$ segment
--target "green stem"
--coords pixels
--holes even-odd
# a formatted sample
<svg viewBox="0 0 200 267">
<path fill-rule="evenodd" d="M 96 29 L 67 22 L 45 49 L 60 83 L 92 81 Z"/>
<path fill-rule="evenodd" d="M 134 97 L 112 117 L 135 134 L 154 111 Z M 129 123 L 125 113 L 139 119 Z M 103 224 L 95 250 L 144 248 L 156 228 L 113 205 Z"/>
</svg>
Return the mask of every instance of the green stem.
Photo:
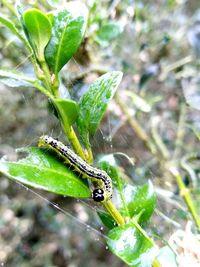
<svg viewBox="0 0 200 267">
<path fill-rule="evenodd" d="M 57 106 L 55 101 L 54 100 L 54 104 L 56 107 L 60 116 L 60 120 L 62 121 L 62 125 L 65 133 L 68 138 L 69 141 L 75 152 L 83 159 L 89 163 L 93 163 L 93 157 L 92 152 L 90 148 L 87 149 L 88 153 L 88 157 L 87 158 L 80 143 L 74 130 L 72 126 L 69 126 L 68 121 L 68 120 L 65 113 L 58 104 Z M 59 97 L 58 88 L 59 88 L 59 84 L 58 77 L 55 76 L 53 81 L 52 79 L 53 77 L 50 72 L 48 66 L 45 61 L 46 60 L 40 60 L 40 65 L 44 74 L 40 76 L 40 78 L 43 82 L 47 88 L 49 92 L 53 94 L 55 98 Z M 104 203 L 103 204 L 104 208 L 109 212 L 114 219 L 118 225 L 124 224 L 125 223 L 123 218 L 114 205 L 111 200 L 108 201 Z"/>
<path fill-rule="evenodd" d="M 86 161 L 87 161 L 85 154 L 80 143 L 74 130 L 72 126 L 69 127 L 69 126 L 65 124 L 65 121 L 63 117 L 62 118 L 63 124 L 63 128 L 68 139 L 75 152 L 83 159 Z"/>
<path fill-rule="evenodd" d="M 162 267 L 158 260 L 156 259 L 154 259 L 152 263 L 152 266 L 155 267 Z"/>
<path fill-rule="evenodd" d="M 106 201 L 108 202 L 103 202 L 102 204 L 104 207 L 110 214 L 118 225 L 123 225 L 125 223 L 124 219 L 116 208 L 111 200 Z"/>
<path fill-rule="evenodd" d="M 14 7 L 14 6 L 9 3 L 7 3 L 9 2 L 5 0 L 1 0 L 2 4 L 8 8 L 14 15 L 16 15 L 16 11 Z"/>
<path fill-rule="evenodd" d="M 90 165 L 91 164 L 93 163 L 93 156 L 92 151 L 90 147 L 88 147 L 87 150 L 88 154 L 87 161 Z"/>
<path fill-rule="evenodd" d="M 180 194 L 184 200 L 188 208 L 188 209 L 192 216 L 196 225 L 200 231 L 200 219 L 198 215 L 195 207 L 191 197 L 189 189 L 186 187 L 182 180 L 182 178 L 179 172 L 175 166 L 171 166 L 169 169 L 170 172 L 175 178 L 180 191 Z"/>
<path fill-rule="evenodd" d="M 143 236 L 148 240 L 149 240 L 149 241 L 154 247 L 155 243 L 154 242 L 147 234 L 138 223 L 134 217 L 131 219 L 131 222 Z"/>
<path fill-rule="evenodd" d="M 50 74 L 49 68 L 46 62 L 44 61 L 46 60 L 42 60 L 41 62 L 40 60 L 41 71 L 42 69 L 42 73 L 43 74 L 39 73 L 39 77 L 41 81 L 42 81 L 49 91 L 50 92 L 57 98 L 58 96 L 58 88 L 56 92 L 53 87 L 51 72 Z"/>
</svg>

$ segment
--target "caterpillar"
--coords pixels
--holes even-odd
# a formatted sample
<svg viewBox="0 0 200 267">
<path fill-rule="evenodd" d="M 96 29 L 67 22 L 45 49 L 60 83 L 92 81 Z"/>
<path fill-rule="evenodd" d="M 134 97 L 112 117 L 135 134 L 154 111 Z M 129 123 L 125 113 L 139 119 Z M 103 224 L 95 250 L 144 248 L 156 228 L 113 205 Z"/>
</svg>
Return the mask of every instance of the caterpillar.
<svg viewBox="0 0 200 267">
<path fill-rule="evenodd" d="M 105 202 L 112 198 L 112 184 L 111 179 L 108 174 L 104 171 L 99 169 L 92 166 L 87 163 L 67 146 L 58 140 L 46 135 L 44 135 L 40 137 L 38 145 L 39 147 L 44 146 L 45 146 L 53 150 L 60 156 L 64 159 L 66 163 L 72 165 L 75 169 L 78 172 L 83 175 L 87 178 L 91 179 L 95 188 L 93 189 L 92 193 L 92 197 L 94 201 L 99 202 Z"/>
</svg>

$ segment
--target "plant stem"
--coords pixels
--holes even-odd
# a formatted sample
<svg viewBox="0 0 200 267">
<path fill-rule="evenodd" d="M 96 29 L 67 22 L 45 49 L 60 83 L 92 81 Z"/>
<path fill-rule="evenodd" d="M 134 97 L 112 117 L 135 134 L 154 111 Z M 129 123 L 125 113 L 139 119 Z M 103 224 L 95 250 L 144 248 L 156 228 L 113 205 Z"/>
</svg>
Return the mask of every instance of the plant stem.
<svg viewBox="0 0 200 267">
<path fill-rule="evenodd" d="M 9 2 L 5 0 L 1 0 L 2 4 L 8 8 L 14 15 L 16 15 L 16 11 L 14 7 L 14 6 L 9 3 L 7 3 Z"/>
<path fill-rule="evenodd" d="M 158 132 L 158 129 L 157 129 L 159 121 L 155 119 L 152 123 L 152 126 L 151 131 L 152 137 L 160 152 L 162 156 L 165 160 L 168 160 L 170 158 L 170 154 L 166 146 L 160 136 Z"/>
<path fill-rule="evenodd" d="M 57 98 L 58 97 L 58 93 L 55 89 L 54 91 L 53 85 L 51 79 L 52 79 L 51 76 L 47 63 L 46 64 L 45 60 L 41 60 L 43 61 L 40 61 L 40 65 L 43 72 L 43 73 L 40 78 L 45 85 L 49 91 L 50 92 Z"/>
<path fill-rule="evenodd" d="M 86 156 L 81 145 L 73 128 L 73 127 L 68 124 L 68 118 L 67 118 L 65 113 L 60 106 L 56 104 L 56 101 L 55 101 L 51 98 L 60 116 L 60 120 L 62 121 L 62 125 L 65 133 L 71 145 L 76 153 L 84 160 L 90 164 L 93 162 L 93 157 L 92 152 L 90 147 L 87 149 L 88 155 Z M 43 73 L 44 74 L 40 76 L 40 78 L 43 82 L 47 88 L 49 92 L 51 92 L 54 96 L 56 100 L 59 96 L 59 91 L 58 93 L 59 84 L 58 77 L 54 77 L 54 79 L 52 79 L 53 77 L 50 72 L 48 66 L 45 61 L 46 60 L 41 60 L 40 63 Z M 104 208 L 109 212 L 118 225 L 124 224 L 125 222 L 123 218 L 114 205 L 111 200 L 108 201 L 104 203 L 103 204 Z"/>
<path fill-rule="evenodd" d="M 162 267 L 158 260 L 156 259 L 154 259 L 152 263 L 152 267 Z"/>
<path fill-rule="evenodd" d="M 149 240 L 149 242 L 153 245 L 155 245 L 154 241 L 150 238 L 147 234 L 138 223 L 134 217 L 131 219 L 131 222 L 143 236 L 148 240 Z"/>
<path fill-rule="evenodd" d="M 169 169 L 170 172 L 175 178 L 180 191 L 180 194 L 183 198 L 188 208 L 188 209 L 192 216 L 196 225 L 200 231 L 200 219 L 198 215 L 195 207 L 191 197 L 189 189 L 186 187 L 182 180 L 182 178 L 179 172 L 175 166 L 171 166 Z"/>
<path fill-rule="evenodd" d="M 180 114 L 179 118 L 177 134 L 176 138 L 174 154 L 173 155 L 173 159 L 177 159 L 179 156 L 181 152 L 180 146 L 181 146 L 183 138 L 184 138 L 185 130 L 184 123 L 185 125 L 186 108 L 186 106 L 184 102 L 183 104 L 181 104 L 180 110 Z"/>
<path fill-rule="evenodd" d="M 66 125 L 64 119 L 62 118 L 63 123 L 63 127 L 67 137 L 74 150 L 80 157 L 86 161 L 87 161 L 85 154 L 81 145 L 74 130 L 72 126 L 68 127 L 70 126 Z"/>
<path fill-rule="evenodd" d="M 192 161 L 196 160 L 200 160 L 200 154 L 193 152 L 195 153 L 191 153 L 187 155 L 187 154 L 182 158 L 180 164 L 183 169 L 188 173 L 192 182 L 194 188 L 197 187 L 198 187 L 198 179 L 194 169 L 190 166 L 189 162 Z"/>
<path fill-rule="evenodd" d="M 170 170 L 168 169 L 167 164 L 161 164 L 162 161 L 159 159 L 159 155 L 155 146 L 149 139 L 146 133 L 139 124 L 130 114 L 128 109 L 125 104 L 121 101 L 119 97 L 117 95 L 116 100 L 117 104 L 119 105 L 122 111 L 126 116 L 131 126 L 134 130 L 139 138 L 143 141 L 146 146 L 150 151 L 158 160 L 160 163 L 162 168 L 164 168 L 164 171 L 169 171 L 171 175 L 176 179 L 176 182 L 180 190 L 180 194 L 182 197 L 188 208 L 188 209 L 192 216 L 196 225 L 200 231 L 200 218 L 199 218 L 195 207 L 192 200 L 189 189 L 187 188 L 186 187 L 182 180 L 181 176 L 179 172 L 175 166 L 171 167 Z M 183 138 L 183 133 L 182 129 L 181 129 L 185 119 L 185 105 L 183 105 L 182 108 L 181 116 L 179 122 L 179 129 L 177 134 L 178 138 Z M 163 146 L 162 145 L 161 149 L 163 156 L 164 155 L 168 157 L 169 156 L 168 152 L 164 151 L 163 155 Z"/>
<path fill-rule="evenodd" d="M 185 65 L 186 64 L 191 63 L 189 62 L 193 61 L 193 59 L 192 55 L 190 55 L 186 57 L 179 60 L 172 64 L 165 67 L 161 73 L 159 79 L 160 81 L 164 81 L 166 78 L 169 72 L 176 70 L 176 69 L 181 67 Z"/>
<path fill-rule="evenodd" d="M 121 225 L 125 223 L 124 219 L 116 208 L 111 200 L 106 201 L 108 202 L 103 202 L 103 204 L 102 204 L 104 207 L 111 215 L 118 225 Z"/>
<path fill-rule="evenodd" d="M 135 118 L 131 116 L 129 111 L 127 107 L 123 102 L 117 94 L 115 97 L 115 99 L 117 104 L 118 104 L 122 111 L 126 116 L 129 123 L 135 132 L 138 137 L 142 140 L 145 145 L 150 151 L 153 155 L 157 154 L 157 150 L 155 146 L 150 139 L 146 133 Z"/>
<path fill-rule="evenodd" d="M 90 147 L 87 148 L 88 155 L 87 162 L 90 164 L 94 163 L 93 162 L 93 156 L 92 151 Z"/>
</svg>

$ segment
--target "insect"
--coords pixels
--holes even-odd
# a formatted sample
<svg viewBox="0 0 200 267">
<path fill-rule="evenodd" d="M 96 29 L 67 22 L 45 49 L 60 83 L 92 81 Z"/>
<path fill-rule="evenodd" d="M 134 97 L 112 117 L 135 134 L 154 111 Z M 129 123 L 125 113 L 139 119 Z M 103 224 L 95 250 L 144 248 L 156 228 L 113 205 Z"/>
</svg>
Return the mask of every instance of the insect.
<svg viewBox="0 0 200 267">
<path fill-rule="evenodd" d="M 93 200 L 97 202 L 105 202 L 109 200 L 112 196 L 112 184 L 111 179 L 108 174 L 104 171 L 94 167 L 88 164 L 80 157 L 67 146 L 65 145 L 61 142 L 49 136 L 45 135 L 44 135 L 40 137 L 38 145 L 39 147 L 44 146 L 45 146 L 53 150 L 60 156 L 64 159 L 66 163 L 72 165 L 75 169 L 75 170 L 81 174 L 85 177 L 91 179 L 95 188 L 93 189 L 92 196 Z"/>
</svg>

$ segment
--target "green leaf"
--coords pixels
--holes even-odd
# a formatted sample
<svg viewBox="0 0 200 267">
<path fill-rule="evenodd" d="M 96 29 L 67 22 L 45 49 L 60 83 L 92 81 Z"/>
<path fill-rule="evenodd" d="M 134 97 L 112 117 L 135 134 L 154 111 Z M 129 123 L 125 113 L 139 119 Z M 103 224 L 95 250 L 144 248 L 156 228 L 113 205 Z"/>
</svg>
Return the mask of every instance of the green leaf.
<svg viewBox="0 0 200 267">
<path fill-rule="evenodd" d="M 10 178 L 29 186 L 30 186 L 66 196 L 85 198 L 90 197 L 90 192 L 89 188 L 85 185 L 84 181 L 77 177 L 72 170 L 69 169 L 60 159 L 44 150 L 37 148 L 31 147 L 33 148 L 23 148 L 18 150 L 18 152 L 23 152 L 28 153 L 27 157 L 19 160 L 16 162 L 6 161 L 3 157 L 0 161 L 0 172 L 1 172 Z"/>
<path fill-rule="evenodd" d="M 58 110 L 60 113 L 62 119 L 63 117 L 65 125 L 67 122 L 68 127 L 72 125 L 77 119 L 78 115 L 78 104 L 74 101 L 67 99 L 57 99 L 59 98 L 53 100 L 53 101 L 58 109 Z"/>
<path fill-rule="evenodd" d="M 24 35 L 25 34 L 23 34 L 18 30 L 13 22 L 7 18 L 6 18 L 2 15 L 0 13 L 0 23 L 1 23 L 6 27 L 21 40 L 24 44 L 29 50 L 31 52 L 32 50 Z"/>
<path fill-rule="evenodd" d="M 101 169 L 105 170 L 112 180 L 113 187 L 117 193 L 120 197 L 119 198 L 120 202 L 119 200 L 121 210 L 123 213 L 124 217 L 130 217 L 129 211 L 125 200 L 125 196 L 123 194 L 123 189 L 125 185 L 125 181 L 122 179 L 121 178 L 118 172 L 117 166 L 113 154 L 111 154 L 104 157 L 103 158 L 104 161 L 100 161 L 97 166 Z M 122 207 L 123 205 L 123 209 Z"/>
<path fill-rule="evenodd" d="M 125 217 L 131 218 L 134 216 L 138 216 L 141 223 L 148 221 L 153 213 L 156 205 L 156 195 L 152 184 L 150 181 L 146 184 L 141 186 L 133 186 L 127 183 L 127 181 L 123 180 L 120 176 L 113 153 L 102 158 L 99 162 L 98 167 L 106 171 L 111 178 L 116 194 L 116 204 L 121 214 Z"/>
<path fill-rule="evenodd" d="M 35 87 L 47 96 L 51 98 L 52 98 L 52 96 L 37 80 L 27 76 L 22 73 L 15 71 L 0 70 L 0 82 L 1 82 L 10 87 L 26 87 L 30 88 Z"/>
<path fill-rule="evenodd" d="M 82 97 L 79 105 L 80 107 L 78 121 L 78 130 L 82 139 L 84 144 L 88 147 L 89 145 L 89 135 L 94 135 L 103 116 L 106 110 L 109 103 L 113 97 L 116 90 L 122 78 L 123 73 L 118 71 L 115 71 L 104 74 L 94 82 L 94 83 L 90 85 L 87 92 Z"/>
<path fill-rule="evenodd" d="M 17 36 L 21 38 L 22 37 L 19 32 L 17 28 L 16 28 L 14 23 L 12 21 L 5 17 L 1 14 L 0 15 L 0 22 L 12 32 Z"/>
<path fill-rule="evenodd" d="M 121 26 L 114 22 L 108 22 L 102 26 L 96 33 L 95 40 L 97 42 L 101 45 L 104 46 L 108 46 L 110 43 L 112 41 L 118 37 L 121 33 L 122 31 Z"/>
<path fill-rule="evenodd" d="M 109 229 L 114 229 L 112 228 L 116 227 L 116 223 L 110 214 L 102 210 L 99 209 L 98 208 L 97 213 L 99 216 L 103 224 Z"/>
<path fill-rule="evenodd" d="M 44 60 L 44 50 L 49 41 L 51 37 L 52 31 L 51 23 L 47 15 L 45 14 L 41 11 L 33 8 L 24 12 L 23 17 L 24 23 L 27 30 L 30 38 L 31 40 L 30 44 L 32 45 L 35 52 L 40 62 Z"/>
<path fill-rule="evenodd" d="M 107 244 L 110 250 L 117 256 L 130 266 L 137 267 L 148 267 L 152 266 L 152 262 L 158 253 L 157 249 L 148 238 L 131 223 L 113 228 L 108 234 Z"/>
<path fill-rule="evenodd" d="M 139 215 L 141 213 L 140 217 L 139 218 L 141 223 L 147 222 L 153 213 L 156 206 L 156 196 L 152 183 L 149 181 L 148 183 L 142 186 L 133 186 L 126 183 L 125 182 L 123 187 L 121 187 L 121 193 L 118 189 L 117 196 L 117 200 L 119 209 L 122 214 L 127 214 L 127 212 L 124 208 L 124 202 L 125 202 L 129 212 L 129 216 L 131 217 Z M 123 200 L 122 198 L 121 196 L 123 196 Z"/>
<path fill-rule="evenodd" d="M 87 16 L 87 11 L 86 7 L 82 4 L 78 2 L 74 3 L 68 3 L 65 8 L 56 12 L 53 19 L 52 26 L 52 36 L 50 41 L 45 50 L 45 57 L 49 65 L 55 74 L 57 75 L 58 73 L 74 54 L 79 46 L 82 40 L 86 28 Z"/>
</svg>

